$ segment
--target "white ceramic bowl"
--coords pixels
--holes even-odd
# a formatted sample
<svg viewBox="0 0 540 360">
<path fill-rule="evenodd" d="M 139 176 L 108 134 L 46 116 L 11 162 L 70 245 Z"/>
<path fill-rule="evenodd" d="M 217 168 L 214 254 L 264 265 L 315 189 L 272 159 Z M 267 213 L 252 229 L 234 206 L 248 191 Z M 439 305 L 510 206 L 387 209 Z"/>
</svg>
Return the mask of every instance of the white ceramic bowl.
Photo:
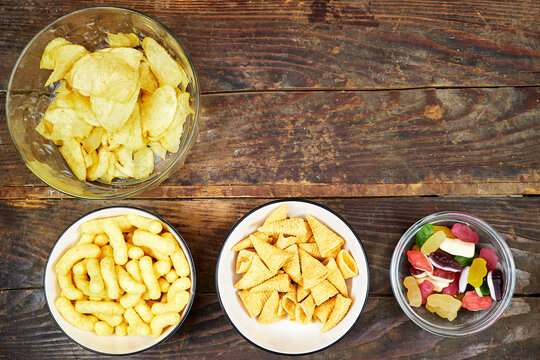
<svg viewBox="0 0 540 360">
<path fill-rule="evenodd" d="M 93 211 L 78 219 L 63 232 L 53 246 L 46 264 L 44 274 L 44 286 L 47 305 L 54 320 L 61 330 L 72 340 L 84 348 L 101 354 L 114 355 L 125 355 L 137 353 L 147 350 L 161 343 L 171 336 L 182 324 L 190 311 L 194 298 L 196 286 L 196 274 L 193 259 L 186 243 L 179 233 L 167 222 L 160 217 L 147 211 L 131 207 L 109 207 Z M 105 336 L 99 336 L 92 332 L 79 329 L 68 323 L 60 314 L 54 304 L 61 291 L 59 287 L 54 267 L 59 258 L 70 248 L 76 244 L 81 234 L 79 228 L 81 223 L 95 219 L 128 214 L 136 214 L 161 221 L 165 229 L 174 235 L 185 254 L 190 266 L 192 285 L 190 291 L 190 299 L 182 314 L 179 324 L 169 327 L 158 339 L 150 336 L 128 336 L 120 337 L 115 335 Z"/>
<path fill-rule="evenodd" d="M 320 351 L 332 345 L 345 336 L 357 321 L 363 309 L 367 299 L 369 287 L 369 273 L 367 257 L 360 240 L 351 227 L 338 215 L 330 209 L 312 202 L 301 200 L 271 202 L 254 209 L 237 222 L 228 235 L 223 244 L 216 267 L 216 286 L 219 302 L 228 319 L 235 329 L 249 342 L 265 350 L 279 354 L 294 355 L 302 355 Z M 321 333 L 322 324 L 314 322 L 307 325 L 303 325 L 284 319 L 272 324 L 259 324 L 255 318 L 250 318 L 237 294 L 237 290 L 233 286 L 242 276 L 235 273 L 235 265 L 236 253 L 230 250 L 236 243 L 255 231 L 272 211 L 285 202 L 287 206 L 287 216 L 292 217 L 304 217 L 308 214 L 312 215 L 345 239 L 344 249 L 349 250 L 357 263 L 360 275 L 347 280 L 349 295 L 353 300 L 353 304 L 344 319 L 333 329 L 325 333 Z"/>
</svg>

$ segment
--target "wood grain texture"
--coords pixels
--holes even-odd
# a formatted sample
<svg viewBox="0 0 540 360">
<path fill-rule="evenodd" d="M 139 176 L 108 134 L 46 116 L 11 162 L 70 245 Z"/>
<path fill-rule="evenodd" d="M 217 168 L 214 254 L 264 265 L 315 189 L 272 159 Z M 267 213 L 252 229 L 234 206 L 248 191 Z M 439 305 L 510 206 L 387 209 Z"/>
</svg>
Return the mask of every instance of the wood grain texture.
<svg viewBox="0 0 540 360">
<path fill-rule="evenodd" d="M 315 88 L 351 89 L 438 86 L 540 85 L 540 24 L 538 20 L 540 5 L 537 1 L 519 0 L 501 2 L 493 0 L 474 2 L 465 0 L 448 2 L 439 0 L 400 1 L 396 0 L 376 1 L 361 0 L 353 1 L 324 0 L 298 1 L 273 0 L 237 1 L 225 4 L 220 1 L 161 1 L 133 0 L 83 1 L 27 0 L 17 1 L 1 0 L 0 7 L 3 15 L 0 19 L 0 56 L 3 60 L 0 66 L 0 88 L 6 89 L 9 73 L 18 55 L 30 39 L 47 24 L 72 11 L 90 6 L 109 5 L 126 7 L 143 12 L 163 22 L 186 46 L 199 73 L 203 92 L 256 89 Z"/>
<path fill-rule="evenodd" d="M 174 226 L 186 240 L 195 261 L 197 272 L 197 290 L 201 292 L 215 292 L 215 267 L 221 246 L 230 229 L 245 214 L 255 207 L 269 201 L 264 199 L 177 200 L 173 201 L 159 200 L 105 201 L 84 201 L 71 199 L 67 200 L 46 200 L 0 201 L 0 225 L 1 231 L 0 264 L 0 289 L 41 288 L 44 266 L 51 248 L 62 231 L 78 218 L 92 210 L 108 206 L 128 205 L 142 208 L 162 216 Z M 326 205 L 344 217 L 349 222 L 360 238 L 366 250 L 370 267 L 370 294 L 391 295 L 389 272 L 390 261 L 395 245 L 406 230 L 419 219 L 434 212 L 449 210 L 471 213 L 485 220 L 500 232 L 512 250 L 517 270 L 516 294 L 538 295 L 540 291 L 538 264 L 540 260 L 539 244 L 540 238 L 540 197 L 518 198 L 427 198 L 414 197 L 408 198 L 316 199 L 320 203 Z M 55 224 L 51 230 L 51 220 Z"/>
<path fill-rule="evenodd" d="M 505 89 L 459 89 L 341 92 L 285 92 L 203 96 L 199 136 L 183 167 L 172 175 L 161 187 L 143 196 L 148 197 L 304 196 L 315 197 L 469 194 L 540 194 L 540 93 L 539 88 Z M 26 168 L 18 156 L 7 131 L 5 122 L 0 122 L 0 187 L 0 197 L 56 196 Z M 0 93 L 0 117 L 5 117 L 3 111 L 4 97 Z"/>
<path fill-rule="evenodd" d="M 335 345 L 321 352 L 301 358 L 320 359 L 341 359 L 361 355 L 363 359 L 376 359 L 396 357 L 440 358 L 450 356 L 454 359 L 462 359 L 474 356 L 489 358 L 534 359 L 540 346 L 540 340 L 537 335 L 540 331 L 540 298 L 514 298 L 502 317 L 489 329 L 467 338 L 460 339 L 444 338 L 429 334 L 412 323 L 401 310 L 394 298 L 371 296 L 363 313 L 348 335 Z M 96 355 L 72 343 L 54 324 L 46 307 L 43 291 L 38 289 L 22 291 L 0 291 L 0 358 L 25 359 L 37 357 L 44 359 L 61 357 L 83 359 L 92 358 Z M 229 324 L 214 295 L 198 295 L 185 323 L 172 337 L 156 348 L 132 357 L 145 359 L 188 358 L 200 357 L 234 359 L 259 359 L 280 358 L 257 348 L 243 339 Z M 7 303 L 16 305 L 6 307 Z"/>
</svg>

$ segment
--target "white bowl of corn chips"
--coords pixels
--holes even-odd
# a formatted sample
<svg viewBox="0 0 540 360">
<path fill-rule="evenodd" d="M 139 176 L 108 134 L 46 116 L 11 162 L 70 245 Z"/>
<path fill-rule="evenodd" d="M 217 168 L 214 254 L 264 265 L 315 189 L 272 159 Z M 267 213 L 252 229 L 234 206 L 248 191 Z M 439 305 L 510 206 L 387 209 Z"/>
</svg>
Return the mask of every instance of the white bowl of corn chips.
<svg viewBox="0 0 540 360">
<path fill-rule="evenodd" d="M 70 339 L 84 348 L 101 354 L 114 355 L 125 355 L 138 353 L 149 349 L 168 339 L 182 324 L 188 315 L 194 299 L 196 280 L 194 262 L 188 247 L 181 235 L 168 223 L 158 216 L 144 210 L 130 207 L 109 207 L 90 212 L 77 220 L 62 233 L 52 248 L 44 270 L 44 286 L 47 305 L 56 324 Z"/>
<path fill-rule="evenodd" d="M 216 285 L 219 301 L 230 323 L 246 340 L 263 349 L 274 353 L 290 355 L 302 355 L 322 350 L 334 344 L 347 334 L 359 317 L 366 303 L 369 287 L 369 274 L 367 258 L 361 242 L 353 230 L 341 217 L 331 210 L 313 202 L 301 200 L 283 200 L 262 205 L 245 215 L 232 229 L 223 244 L 216 268 Z"/>
</svg>

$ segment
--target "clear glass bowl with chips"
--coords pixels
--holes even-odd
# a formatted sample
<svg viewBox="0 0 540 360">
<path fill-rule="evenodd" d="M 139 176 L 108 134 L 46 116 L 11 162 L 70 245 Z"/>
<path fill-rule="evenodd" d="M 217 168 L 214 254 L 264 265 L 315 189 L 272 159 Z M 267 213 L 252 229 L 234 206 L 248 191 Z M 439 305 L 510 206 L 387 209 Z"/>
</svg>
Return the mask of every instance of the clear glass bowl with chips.
<svg viewBox="0 0 540 360">
<path fill-rule="evenodd" d="M 96 7 L 75 11 L 56 20 L 40 31 L 27 45 L 21 53 L 11 73 L 6 100 L 6 112 L 9 131 L 15 145 L 26 166 L 39 178 L 53 188 L 68 195 L 88 199 L 122 198 L 137 195 L 158 185 L 172 173 L 183 165 L 189 151 L 197 138 L 200 91 L 197 75 L 190 57 L 182 44 L 164 25 L 146 15 L 132 10 L 112 7 Z M 40 68 L 40 59 L 47 44 L 56 37 L 62 37 L 73 43 L 82 45 L 91 52 L 107 47 L 107 32 L 116 33 L 136 33 L 141 39 L 147 36 L 154 39 L 165 48 L 180 65 L 190 80 L 185 90 L 190 94 L 190 106 L 193 111 L 186 119 L 181 137 L 179 149 L 176 153 L 167 153 L 165 160 L 155 156 L 153 173 L 142 179 L 117 178 L 110 183 L 101 180 L 84 182 L 77 179 L 53 142 L 42 137 L 35 129 L 47 108 L 54 98 L 56 85 L 44 86 L 51 72 Z"/>
</svg>

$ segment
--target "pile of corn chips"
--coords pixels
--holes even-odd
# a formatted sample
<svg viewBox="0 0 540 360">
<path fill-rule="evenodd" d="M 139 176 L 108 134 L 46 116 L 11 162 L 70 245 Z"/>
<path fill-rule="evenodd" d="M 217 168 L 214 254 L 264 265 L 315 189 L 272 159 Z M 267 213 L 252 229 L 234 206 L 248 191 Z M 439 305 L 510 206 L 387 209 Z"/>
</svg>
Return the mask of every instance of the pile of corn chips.
<svg viewBox="0 0 540 360">
<path fill-rule="evenodd" d="M 286 317 L 290 320 L 305 324 L 311 323 L 314 318 L 323 324 L 321 332 L 329 331 L 345 317 L 352 303 L 345 280 L 359 274 L 357 265 L 350 253 L 342 249 L 345 240 L 312 216 L 306 215 L 307 222 L 301 218 L 287 218 L 287 207 L 285 203 L 273 211 L 258 230 L 232 247 L 232 251 L 239 251 L 236 262 L 236 273 L 245 275 L 234 285 L 250 317 L 255 318 L 261 323 L 273 323 Z"/>
<path fill-rule="evenodd" d="M 115 334 L 119 336 L 132 335 L 159 337 L 167 327 L 178 324 L 181 318 L 180 314 L 189 302 L 191 285 L 190 267 L 184 253 L 173 235 L 165 231 L 160 221 L 132 214 L 128 215 L 97 219 L 81 224 L 82 235 L 75 247 L 68 250 L 54 266 L 61 292 L 54 304 L 64 319 L 74 326 L 84 330 L 92 331 L 101 336 Z"/>
<path fill-rule="evenodd" d="M 60 152 L 76 177 L 81 181 L 94 181 L 99 179 L 109 183 L 115 178 L 130 178 L 143 179 L 154 172 L 154 154 L 165 160 L 166 152 L 174 153 L 178 151 L 185 120 L 193 111 L 189 104 L 189 93 L 185 91 L 189 81 L 186 73 L 162 46 L 150 37 L 145 37 L 141 42 L 136 34 L 108 34 L 109 47 L 89 53 L 82 45 L 73 44 L 62 38 L 55 38 L 45 48 L 40 64 L 40 68 L 53 70 L 45 85 L 61 82 L 55 91 L 56 97 L 47 109 L 36 129 L 38 133 L 59 147 Z"/>
</svg>

